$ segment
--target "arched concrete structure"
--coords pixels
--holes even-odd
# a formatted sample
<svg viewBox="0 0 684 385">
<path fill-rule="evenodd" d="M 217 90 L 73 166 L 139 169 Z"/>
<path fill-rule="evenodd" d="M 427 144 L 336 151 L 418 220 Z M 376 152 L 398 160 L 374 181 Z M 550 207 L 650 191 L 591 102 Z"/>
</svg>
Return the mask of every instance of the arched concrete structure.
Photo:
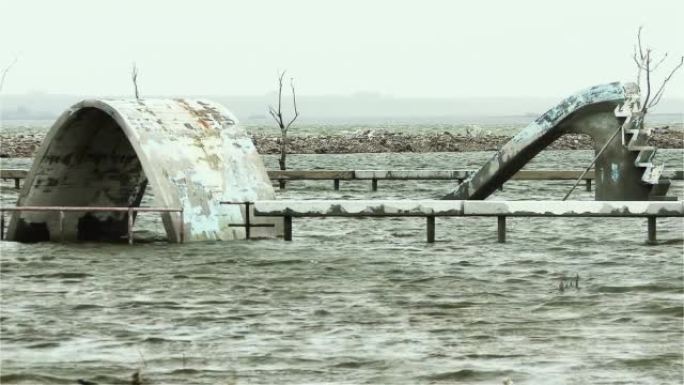
<svg viewBox="0 0 684 385">
<path fill-rule="evenodd" d="M 593 138 L 596 154 L 609 141 L 605 151 L 598 157 L 595 165 L 596 181 L 595 200 L 663 200 L 670 184 L 668 179 L 661 178 L 662 166 L 655 166 L 651 161 L 655 155 L 655 148 L 648 145 L 650 133 L 643 125 L 643 116 L 639 108 L 639 91 L 636 84 L 615 82 L 585 89 L 565 99 L 522 130 L 507 143 L 484 165 L 456 190 L 445 197 L 445 199 L 485 199 L 517 172 L 537 154 L 562 135 L 570 133 L 586 134 Z M 612 140 L 614 133 L 622 127 L 622 134 Z"/>
<path fill-rule="evenodd" d="M 17 206 L 109 206 L 126 207 L 139 206 L 147 186 L 152 188 L 155 207 L 184 209 L 184 239 L 188 241 L 241 239 L 245 237 L 245 228 L 228 226 L 244 223 L 244 205 L 220 205 L 219 201 L 249 201 L 274 198 L 274 192 L 262 161 L 251 140 L 232 114 L 220 105 L 208 101 L 180 99 L 148 99 L 144 100 L 86 100 L 75 105 L 62 114 L 50 130 L 37 153 L 18 200 Z M 65 214 L 63 233 L 65 240 L 117 240 L 127 235 L 127 213 L 86 212 Z M 58 218 L 55 212 L 23 212 L 12 215 L 7 234 L 8 239 L 20 241 L 39 241 L 60 239 Z M 180 216 L 176 213 L 161 214 L 169 240 L 178 242 L 180 233 Z M 259 227 L 252 229 L 252 236 L 274 236 L 274 228 Z"/>
</svg>

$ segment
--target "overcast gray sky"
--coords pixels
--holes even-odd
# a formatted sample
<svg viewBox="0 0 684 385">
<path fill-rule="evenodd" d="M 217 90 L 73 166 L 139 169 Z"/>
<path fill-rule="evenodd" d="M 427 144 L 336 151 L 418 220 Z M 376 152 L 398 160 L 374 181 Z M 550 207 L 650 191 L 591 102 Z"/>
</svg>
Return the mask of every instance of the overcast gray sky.
<svg viewBox="0 0 684 385">
<path fill-rule="evenodd" d="M 534 96 L 562 97 L 587 86 L 617 80 L 632 80 L 636 73 L 630 56 L 637 26 L 644 24 L 646 41 L 658 51 L 669 50 L 672 57 L 684 54 L 684 0 L 618 1 L 578 0 L 566 1 L 443 1 L 431 0 L 357 1 L 253 0 L 249 1 L 33 0 L 0 0 L 0 68 L 17 55 L 20 59 L 7 78 L 4 93 L 40 92 L 99 95 L 127 95 L 131 93 L 129 75 L 132 61 L 138 62 L 142 92 L 147 95 L 258 95 L 273 91 L 277 70 L 286 69 L 295 76 L 300 94 L 317 95 L 374 92 L 401 97 Z M 684 97 L 684 71 L 670 85 L 666 97 Z M 668 71 L 675 61 L 666 62 Z"/>
</svg>

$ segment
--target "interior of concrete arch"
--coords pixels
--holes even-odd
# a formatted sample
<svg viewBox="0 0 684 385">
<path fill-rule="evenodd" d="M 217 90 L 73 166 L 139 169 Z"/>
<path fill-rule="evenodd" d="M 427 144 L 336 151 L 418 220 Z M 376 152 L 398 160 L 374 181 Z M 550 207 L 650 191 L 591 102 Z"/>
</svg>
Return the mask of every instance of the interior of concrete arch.
<svg viewBox="0 0 684 385">
<path fill-rule="evenodd" d="M 110 115 L 98 108 L 83 108 L 72 114 L 54 133 L 43 157 L 36 157 L 33 174 L 26 195 L 20 204 L 24 206 L 89 206 L 120 207 L 139 206 L 147 186 L 147 180 L 138 156 L 122 129 Z M 64 217 L 63 230 L 59 230 L 59 218 L 55 212 L 21 212 L 17 224 L 15 240 L 27 242 L 55 240 L 59 239 L 89 241 L 117 241 L 126 237 L 128 220 L 127 213 L 95 212 L 67 212 Z"/>
</svg>

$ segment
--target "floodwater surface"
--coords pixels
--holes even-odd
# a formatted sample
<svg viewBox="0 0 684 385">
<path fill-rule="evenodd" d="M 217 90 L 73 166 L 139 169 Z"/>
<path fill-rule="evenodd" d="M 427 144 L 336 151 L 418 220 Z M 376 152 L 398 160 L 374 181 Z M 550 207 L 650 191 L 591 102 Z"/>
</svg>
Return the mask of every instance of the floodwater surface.
<svg viewBox="0 0 684 385">
<path fill-rule="evenodd" d="M 508 244 L 496 244 L 496 218 L 437 218 L 436 243 L 426 244 L 424 218 L 351 219 L 294 219 L 294 242 L 275 240 L 166 244 L 160 219 L 154 214 L 143 213 L 136 224 L 138 244 L 37 244 L 1 243 L 1 384 L 75 384 L 79 378 L 101 384 L 127 384 L 135 371 L 140 370 L 144 384 L 418 384 L 443 383 L 500 384 L 509 377 L 517 384 L 676 384 L 683 383 L 683 219 L 679 218 L 658 219 L 658 245 L 646 244 L 646 219 L 596 218 L 508 218 Z M 492 154 L 484 153 L 305 155 L 289 157 L 293 168 L 365 169 L 476 168 Z M 370 182 L 342 182 L 341 191 L 333 191 L 331 182 L 292 182 L 279 198 L 415 199 L 440 197 L 450 190 L 450 182 L 380 182 L 379 192 L 370 192 Z M 567 181 L 513 181 L 491 199 L 561 199 L 572 183 Z M 592 158 L 590 151 L 555 151 L 541 153 L 528 168 L 584 168 Z M 682 150 L 664 150 L 658 156 L 671 168 L 682 169 Z M 17 197 L 8 182 L 2 192 L 2 204 L 12 204 Z M 570 199 L 593 199 L 581 184 Z M 4 162 L 3 167 L 28 167 L 28 160 L 15 159 Z M 684 185 L 677 181 L 670 191 L 684 197 Z M 275 158 L 268 157 L 267 164 L 275 167 Z"/>
</svg>

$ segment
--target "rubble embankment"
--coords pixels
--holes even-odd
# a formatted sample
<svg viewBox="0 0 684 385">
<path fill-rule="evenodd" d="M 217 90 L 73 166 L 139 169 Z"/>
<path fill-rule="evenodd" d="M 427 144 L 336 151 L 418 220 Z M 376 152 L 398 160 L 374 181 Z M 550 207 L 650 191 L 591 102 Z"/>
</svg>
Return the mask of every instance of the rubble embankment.
<svg viewBox="0 0 684 385">
<path fill-rule="evenodd" d="M 367 130 L 351 134 L 341 135 L 289 136 L 288 153 L 309 154 L 330 154 L 408 152 L 419 153 L 432 152 L 494 151 L 507 142 L 511 137 L 494 135 L 480 136 L 454 135 L 448 132 L 425 134 L 411 134 L 392 132 L 381 130 Z M 40 134 L 19 135 L 0 135 L 0 156 L 5 158 L 32 157 L 45 136 Z M 550 150 L 587 150 L 593 148 L 592 140 L 587 136 L 581 135 L 565 135 L 550 145 Z M 671 148 L 680 149 L 684 148 L 684 131 L 667 131 L 654 134 L 652 141 L 657 148 Z M 252 134 L 252 139 L 260 154 L 279 154 L 281 137 L 275 135 Z"/>
</svg>

